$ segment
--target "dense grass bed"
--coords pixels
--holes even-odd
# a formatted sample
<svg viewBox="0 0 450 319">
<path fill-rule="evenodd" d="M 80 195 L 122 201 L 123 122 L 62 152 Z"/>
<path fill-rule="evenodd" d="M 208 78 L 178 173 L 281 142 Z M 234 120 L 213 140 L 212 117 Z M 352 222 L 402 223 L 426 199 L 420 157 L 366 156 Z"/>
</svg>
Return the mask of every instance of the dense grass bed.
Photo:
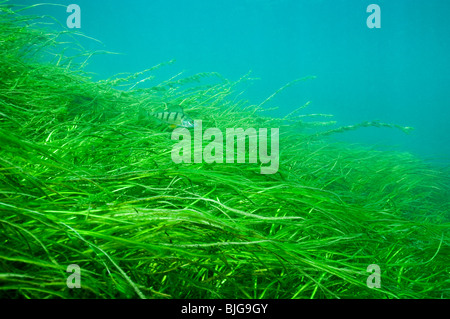
<svg viewBox="0 0 450 319">
<path fill-rule="evenodd" d="M 0 4 L 0 296 L 6 298 L 449 298 L 449 173 L 431 166 L 410 154 L 375 150 L 366 147 L 332 143 L 328 136 L 347 130 L 375 126 L 409 129 L 376 122 L 369 122 L 338 128 L 301 108 L 283 119 L 268 117 L 261 112 L 268 103 L 255 106 L 239 100 L 238 87 L 245 77 L 236 82 L 227 81 L 216 74 L 201 74 L 187 78 L 176 78 L 142 88 L 157 67 L 138 74 L 95 82 L 80 68 L 89 52 L 70 58 L 62 55 L 65 40 L 73 33 L 52 31 L 37 24 L 38 18 L 19 14 L 16 9 Z M 280 128 L 280 167 L 277 174 L 260 175 L 260 164 L 174 164 L 170 155 L 172 147 L 171 132 L 147 115 L 165 104 L 182 105 L 186 113 L 203 121 L 203 128 Z M 66 282 L 70 264 L 81 266 L 81 289 L 69 289 Z M 381 270 L 381 288 L 370 288 L 366 285 L 369 264 L 377 264 Z"/>
</svg>

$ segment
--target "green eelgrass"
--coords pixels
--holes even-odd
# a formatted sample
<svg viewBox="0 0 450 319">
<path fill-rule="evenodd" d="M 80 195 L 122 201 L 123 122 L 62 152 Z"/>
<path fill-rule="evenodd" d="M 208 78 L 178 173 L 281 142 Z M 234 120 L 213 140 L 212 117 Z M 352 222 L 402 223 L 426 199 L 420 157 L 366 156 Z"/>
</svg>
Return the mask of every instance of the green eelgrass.
<svg viewBox="0 0 450 319">
<path fill-rule="evenodd" d="M 323 114 L 297 115 L 303 106 L 283 119 L 261 116 L 262 107 L 273 95 L 256 107 L 236 99 L 237 85 L 245 79 L 232 83 L 213 73 L 179 79 L 174 78 L 145 89 L 137 88 L 155 68 L 130 76 L 94 82 L 69 58 L 58 55 L 51 63 L 44 53 L 60 48 L 67 33 L 58 33 L 35 27 L 36 18 L 18 15 L 13 9 L 0 5 L 0 237 L 0 296 L 8 298 L 401 298 L 449 298 L 448 173 L 433 168 L 409 154 L 382 151 L 329 142 L 327 135 L 368 126 L 400 127 L 384 123 L 370 122 L 339 128 L 316 129 L 334 124 L 307 121 Z M 173 144 L 169 131 L 147 116 L 166 104 L 179 104 L 194 118 L 203 119 L 203 127 L 280 127 L 280 170 L 274 175 L 261 175 L 259 164 L 173 164 L 170 154 Z M 70 263 L 81 266 L 81 289 L 68 289 L 66 282 Z M 366 282 L 370 263 L 381 267 L 381 288 L 368 288 Z M 208 76 L 212 78 L 209 85 L 192 85 Z"/>
</svg>

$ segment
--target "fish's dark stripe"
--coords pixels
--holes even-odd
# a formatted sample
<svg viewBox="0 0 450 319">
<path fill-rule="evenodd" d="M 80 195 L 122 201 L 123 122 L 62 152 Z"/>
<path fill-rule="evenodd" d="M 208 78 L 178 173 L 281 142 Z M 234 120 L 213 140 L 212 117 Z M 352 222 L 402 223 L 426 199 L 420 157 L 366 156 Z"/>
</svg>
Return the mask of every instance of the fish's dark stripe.
<svg viewBox="0 0 450 319">
<path fill-rule="evenodd" d="M 168 111 L 165 111 L 161 112 L 155 113 L 152 115 L 159 119 L 167 122 L 173 124 L 180 123 L 184 120 L 189 120 L 188 116 L 182 112 L 175 111 L 175 112 Z"/>
</svg>

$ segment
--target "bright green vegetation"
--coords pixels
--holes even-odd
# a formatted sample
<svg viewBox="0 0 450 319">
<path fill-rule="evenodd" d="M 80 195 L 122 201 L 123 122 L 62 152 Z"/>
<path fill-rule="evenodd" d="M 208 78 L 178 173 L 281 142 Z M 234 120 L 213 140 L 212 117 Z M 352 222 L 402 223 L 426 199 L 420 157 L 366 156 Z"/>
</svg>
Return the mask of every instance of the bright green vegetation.
<svg viewBox="0 0 450 319">
<path fill-rule="evenodd" d="M 259 111 L 266 105 L 252 106 L 235 98 L 239 82 L 231 83 L 214 74 L 202 74 L 181 80 L 173 79 L 145 89 L 138 88 L 151 70 L 125 78 L 94 82 L 75 63 L 81 56 L 71 59 L 58 53 L 68 32 L 58 33 L 39 28 L 34 17 L 20 16 L 1 4 L 0 28 L 0 296 L 4 298 L 375 298 L 449 298 L 449 175 L 406 153 L 385 152 L 330 142 L 328 135 L 365 126 L 394 126 L 374 121 L 337 129 L 324 126 L 332 123 L 311 122 L 312 117 L 294 113 L 282 120 L 265 116 Z M 170 133 L 145 114 L 157 110 L 164 103 L 181 104 L 190 116 L 203 120 L 203 127 L 280 127 L 280 170 L 274 175 L 261 175 L 259 164 L 173 164 L 170 154 L 173 144 Z M 375 263 L 381 267 L 381 289 L 368 288 L 366 267 Z M 70 263 L 81 266 L 81 289 L 69 289 L 66 283 Z M 213 84 L 199 85 L 206 79 Z"/>
</svg>

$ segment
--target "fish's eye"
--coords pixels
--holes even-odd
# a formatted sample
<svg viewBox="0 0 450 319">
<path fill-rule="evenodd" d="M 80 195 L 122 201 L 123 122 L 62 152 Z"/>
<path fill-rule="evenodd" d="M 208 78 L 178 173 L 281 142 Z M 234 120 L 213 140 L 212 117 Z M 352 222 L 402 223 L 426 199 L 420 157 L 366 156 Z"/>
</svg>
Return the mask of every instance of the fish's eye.
<svg viewBox="0 0 450 319">
<path fill-rule="evenodd" d="M 193 126 L 193 122 L 190 120 L 184 120 L 183 119 L 182 124 L 184 127 L 188 127 L 188 128 Z"/>
</svg>

